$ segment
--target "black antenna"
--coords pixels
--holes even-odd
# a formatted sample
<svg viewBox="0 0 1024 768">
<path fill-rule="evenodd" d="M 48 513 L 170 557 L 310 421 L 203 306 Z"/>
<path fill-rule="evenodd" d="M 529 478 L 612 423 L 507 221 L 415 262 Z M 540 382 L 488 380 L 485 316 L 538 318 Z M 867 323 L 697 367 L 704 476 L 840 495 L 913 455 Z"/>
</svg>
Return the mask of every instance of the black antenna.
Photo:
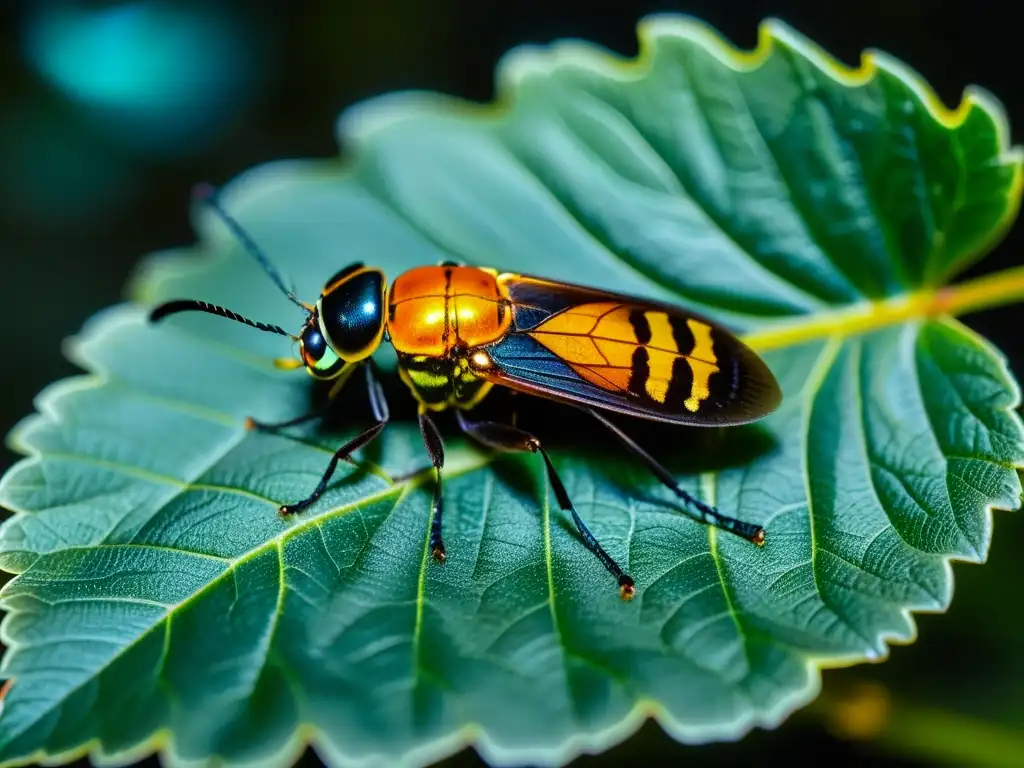
<svg viewBox="0 0 1024 768">
<path fill-rule="evenodd" d="M 154 323 L 169 315 L 187 311 L 200 311 L 233 320 L 244 324 L 262 331 L 274 333 L 295 339 L 296 337 L 278 326 L 254 321 L 244 317 L 226 308 L 199 300 L 184 299 L 169 301 L 154 308 L 150 314 L 150 321 Z"/>
<path fill-rule="evenodd" d="M 308 312 L 308 308 L 298 299 L 293 290 L 287 288 L 280 274 L 259 247 L 234 218 L 222 207 L 217 198 L 217 189 L 210 184 L 206 183 L 199 183 L 193 189 L 193 196 L 211 207 L 242 244 L 246 251 L 257 261 L 278 287 L 291 301 Z"/>
</svg>

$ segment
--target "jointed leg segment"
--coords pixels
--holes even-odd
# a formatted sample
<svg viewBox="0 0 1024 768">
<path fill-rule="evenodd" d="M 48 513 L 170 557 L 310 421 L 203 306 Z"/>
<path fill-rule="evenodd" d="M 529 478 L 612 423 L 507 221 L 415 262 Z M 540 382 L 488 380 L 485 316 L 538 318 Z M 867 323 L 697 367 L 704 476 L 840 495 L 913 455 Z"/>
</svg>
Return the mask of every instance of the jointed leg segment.
<svg viewBox="0 0 1024 768">
<path fill-rule="evenodd" d="M 561 509 L 570 513 L 578 531 L 587 547 L 616 579 L 623 599 L 628 600 L 635 595 L 635 585 L 633 580 L 603 548 L 579 516 L 549 456 L 535 436 L 516 427 L 490 421 L 470 421 L 461 409 L 456 413 L 460 426 L 465 433 L 482 444 L 501 450 L 540 453 L 544 460 L 549 480 Z"/>
<path fill-rule="evenodd" d="M 446 558 L 446 550 L 443 542 L 442 531 L 443 504 L 441 471 L 444 463 L 444 450 L 442 438 L 436 425 L 426 409 L 421 407 L 419 414 L 419 424 L 424 443 L 435 471 L 435 483 L 432 506 L 430 537 L 429 544 L 433 558 L 439 562 L 444 562 Z"/>
<path fill-rule="evenodd" d="M 333 407 L 335 399 L 358 366 L 352 365 L 344 370 L 331 387 L 324 403 L 297 417 L 285 421 L 273 423 L 265 423 L 249 417 L 245 421 L 246 428 L 262 431 L 272 431 L 298 425 L 325 416 Z"/>
<path fill-rule="evenodd" d="M 681 488 L 669 472 L 623 431 L 604 416 L 594 409 L 587 408 L 586 411 L 610 430 L 634 456 L 642 460 L 655 477 L 681 500 L 697 509 L 700 514 L 694 514 L 688 510 L 684 511 L 699 522 L 712 525 L 739 536 L 761 546 L 765 541 L 764 529 L 760 526 L 722 515 L 704 502 L 694 497 Z"/>
<path fill-rule="evenodd" d="M 375 423 L 337 450 L 333 455 L 315 490 L 306 498 L 296 503 L 279 506 L 280 515 L 289 515 L 299 512 L 316 502 L 324 492 L 339 462 L 348 459 L 351 454 L 368 444 L 382 432 L 390 418 L 389 409 L 382 388 L 374 375 L 372 364 L 364 364 L 367 388 Z M 332 396 L 341 387 L 337 386 L 332 389 Z"/>
<path fill-rule="evenodd" d="M 549 481 L 561 509 L 569 513 L 585 545 L 617 580 L 622 598 L 628 600 L 636 594 L 634 581 L 603 548 L 578 514 L 548 454 L 537 437 L 515 426 L 493 421 L 475 421 L 468 418 L 464 410 L 456 410 L 459 426 L 468 436 L 485 445 L 499 450 L 538 453 L 542 456 Z M 383 390 L 374 373 L 374 363 L 367 361 L 344 372 L 331 389 L 326 404 L 296 418 L 275 424 L 266 424 L 247 419 L 247 427 L 269 431 L 299 424 L 326 414 L 337 395 L 356 367 L 364 368 L 368 394 L 375 423 L 336 451 L 313 492 L 306 499 L 279 507 L 282 516 L 299 512 L 316 502 L 324 492 L 340 460 L 349 460 L 352 453 L 367 445 L 380 434 L 389 422 L 390 414 Z M 657 479 L 686 504 L 696 509 L 697 513 L 684 509 L 688 515 L 702 523 L 713 525 L 760 545 L 764 543 L 763 527 L 722 515 L 710 506 L 683 490 L 668 471 L 630 437 L 599 412 L 589 408 L 582 408 L 609 429 L 631 453 L 642 461 Z M 421 407 L 419 415 L 420 430 L 435 473 L 435 485 L 432 504 L 429 546 L 435 561 L 444 562 L 447 556 L 442 534 L 443 505 L 442 478 L 444 447 L 440 432 L 426 409 Z"/>
</svg>

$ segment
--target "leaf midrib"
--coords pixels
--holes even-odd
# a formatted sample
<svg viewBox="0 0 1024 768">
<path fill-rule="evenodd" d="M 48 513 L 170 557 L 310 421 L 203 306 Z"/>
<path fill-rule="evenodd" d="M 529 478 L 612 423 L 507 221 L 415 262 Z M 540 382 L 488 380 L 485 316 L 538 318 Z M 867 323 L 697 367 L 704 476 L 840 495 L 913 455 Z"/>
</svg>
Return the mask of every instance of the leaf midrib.
<svg viewBox="0 0 1024 768">
<path fill-rule="evenodd" d="M 808 342 L 836 338 L 843 340 L 853 336 L 861 336 L 892 326 L 925 320 L 938 320 L 952 315 L 944 311 L 942 290 L 920 289 L 899 294 L 879 300 L 865 299 L 824 313 L 797 316 L 775 323 L 767 324 L 768 328 L 745 334 L 742 339 L 757 352 L 765 352 L 798 346 Z"/>
</svg>

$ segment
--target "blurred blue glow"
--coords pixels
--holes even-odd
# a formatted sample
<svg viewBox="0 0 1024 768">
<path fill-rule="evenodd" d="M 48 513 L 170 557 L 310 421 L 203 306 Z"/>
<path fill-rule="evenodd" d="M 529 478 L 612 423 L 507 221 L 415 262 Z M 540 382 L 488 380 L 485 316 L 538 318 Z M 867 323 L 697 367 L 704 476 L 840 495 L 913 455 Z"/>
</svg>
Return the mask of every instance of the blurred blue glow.
<svg viewBox="0 0 1024 768">
<path fill-rule="evenodd" d="M 60 222 L 60 227 L 87 225 L 114 215 L 139 193 L 145 179 L 140 177 L 134 165 L 108 147 L 78 130 L 69 130 L 62 111 L 23 103 L 0 113 L 0 165 L 4 170 L 4 184 L 0 186 L 0 219 L 7 226 L 52 227 L 54 222 Z"/>
<path fill-rule="evenodd" d="M 104 131 L 140 147 L 165 151 L 172 148 L 195 149 L 198 142 L 214 138 L 220 124 L 249 100 L 253 89 L 252 54 L 240 24 L 207 6 L 176 4 L 154 0 L 135 0 L 96 10 L 72 5 L 40 3 L 25 29 L 25 56 L 43 77 L 90 112 Z"/>
</svg>

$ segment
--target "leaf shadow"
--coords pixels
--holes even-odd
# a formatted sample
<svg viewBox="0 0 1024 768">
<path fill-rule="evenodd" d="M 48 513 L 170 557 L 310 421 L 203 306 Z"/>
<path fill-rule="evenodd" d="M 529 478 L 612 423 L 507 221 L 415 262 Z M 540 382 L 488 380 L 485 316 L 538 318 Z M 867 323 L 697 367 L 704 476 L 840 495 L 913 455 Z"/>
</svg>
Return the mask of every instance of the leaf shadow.
<svg viewBox="0 0 1024 768">
<path fill-rule="evenodd" d="M 288 433 L 296 439 L 321 448 L 336 450 L 353 437 L 358 431 L 369 427 L 374 423 L 373 414 L 362 373 L 356 372 L 321 417 L 302 426 L 289 428 Z M 384 391 L 390 414 L 390 425 L 401 421 L 416 423 L 416 405 L 408 390 L 395 374 L 377 377 Z M 303 408 L 308 411 L 325 407 L 328 402 L 328 396 L 332 383 L 313 381 L 308 389 L 308 396 Z M 357 465 L 381 465 L 383 461 L 383 441 L 376 439 L 359 449 L 360 460 Z"/>
<path fill-rule="evenodd" d="M 730 427 L 700 427 L 668 424 L 604 412 L 608 418 L 675 476 L 694 475 L 740 468 L 768 455 L 778 447 L 778 439 L 761 423 Z M 585 457 L 601 464 L 620 467 L 627 463 L 641 472 L 646 471 L 643 462 L 629 451 L 605 426 L 579 409 L 546 402 L 529 405 L 529 423 L 542 425 L 537 433 L 551 454 L 564 453 Z M 612 472 L 609 477 L 616 479 L 633 472 Z"/>
<path fill-rule="evenodd" d="M 647 472 L 643 462 L 629 452 L 609 430 L 579 408 L 498 388 L 472 410 L 473 418 L 512 423 L 538 437 L 554 460 L 567 455 L 586 459 L 598 467 L 608 467 L 603 476 L 625 494 L 664 506 L 664 500 L 637 496 L 636 478 Z M 778 443 L 774 435 L 759 423 L 733 427 L 700 427 L 682 426 L 611 414 L 605 414 L 676 477 L 694 476 L 739 468 L 771 453 Z M 373 424 L 369 399 L 358 372 L 336 398 L 333 405 L 321 419 L 289 433 L 294 439 L 326 450 L 341 446 L 359 429 Z M 542 464 L 532 465 L 533 454 L 497 452 L 491 467 L 506 489 L 527 506 L 537 506 L 545 490 Z M 417 404 L 397 374 L 389 373 L 379 377 L 389 407 L 392 424 L 417 422 Z M 331 483 L 329 488 L 356 482 L 365 476 L 372 466 L 384 465 L 384 441 L 377 439 L 360 449 L 358 457 L 348 464 L 356 469 Z M 431 414 L 446 437 L 461 434 L 452 411 Z M 316 383 L 309 388 L 308 408 L 324 406 L 330 386 Z M 429 469 L 430 463 L 424 450 L 423 460 L 395 479 L 406 479 Z"/>
<path fill-rule="evenodd" d="M 494 418 L 509 423 L 512 413 L 516 415 L 515 425 L 538 436 L 556 464 L 560 455 L 586 459 L 604 477 L 625 495 L 679 511 L 679 501 L 667 501 L 638 491 L 637 478 L 647 477 L 656 482 L 641 459 L 635 456 L 603 425 L 580 409 L 537 398 L 524 397 L 503 391 L 490 396 L 479 408 L 481 417 Z M 606 414 L 676 478 L 741 468 L 769 455 L 779 447 L 777 437 L 760 423 L 725 428 L 680 426 Z M 498 457 L 491 467 L 499 479 L 527 505 L 537 505 L 545 490 L 546 479 L 542 463 L 531 454 L 505 454 Z M 572 524 L 562 521 L 573 531 Z"/>
</svg>

